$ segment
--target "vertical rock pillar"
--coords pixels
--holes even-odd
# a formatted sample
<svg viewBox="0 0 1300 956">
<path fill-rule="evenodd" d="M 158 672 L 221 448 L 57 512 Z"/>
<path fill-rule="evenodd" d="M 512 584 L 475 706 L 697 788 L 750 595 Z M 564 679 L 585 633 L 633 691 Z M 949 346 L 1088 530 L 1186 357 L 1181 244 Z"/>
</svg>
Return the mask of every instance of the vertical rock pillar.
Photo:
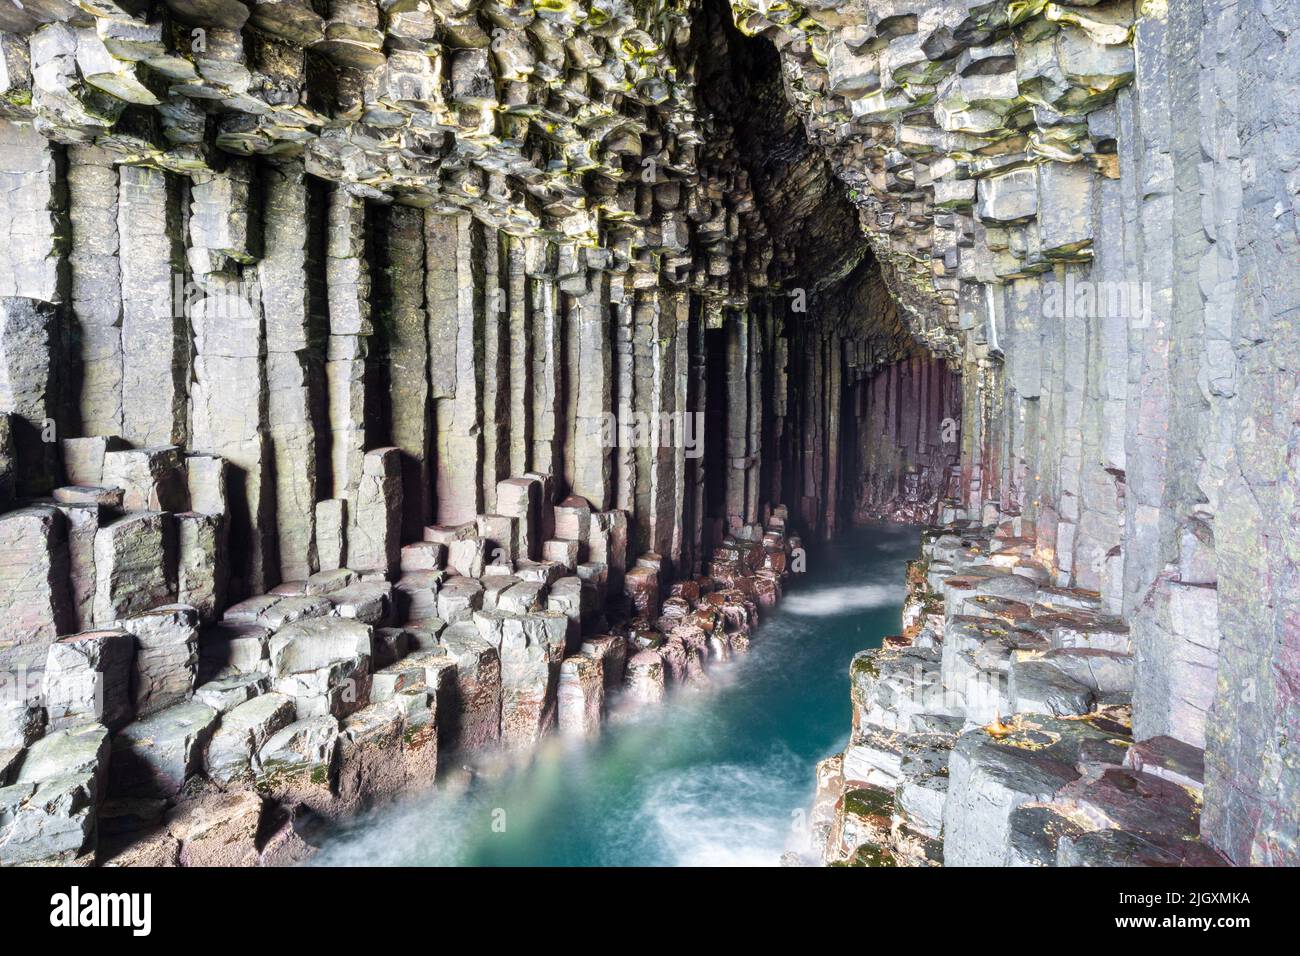
<svg viewBox="0 0 1300 956">
<path fill-rule="evenodd" d="M 186 400 L 191 371 L 187 312 L 195 290 L 187 286 L 181 183 L 171 174 L 145 167 L 120 166 L 117 232 L 120 247 L 129 253 L 120 257 L 122 309 L 122 435 L 139 447 L 183 444 L 187 437 Z"/>
<path fill-rule="evenodd" d="M 429 373 L 431 350 L 445 348 L 445 342 L 431 342 L 425 302 L 425 212 L 415 208 L 395 205 L 386 210 L 384 297 L 386 312 L 384 330 L 387 341 L 389 368 L 388 383 L 393 445 L 400 450 L 403 510 L 401 535 L 404 541 L 421 540 L 424 526 L 432 520 L 431 462 L 433 446 L 433 421 Z"/>
<path fill-rule="evenodd" d="M 197 291 L 186 307 L 194 332 L 194 380 L 190 395 L 193 448 L 219 455 L 228 462 L 227 491 L 229 499 L 230 587 L 232 599 L 264 592 L 280 580 L 276 549 L 274 465 L 269 428 L 263 321 L 252 265 L 261 254 L 259 183 L 251 163 L 234 160 L 225 172 L 197 177 L 192 186 L 188 257 Z"/>
<path fill-rule="evenodd" d="M 481 225 L 466 214 L 448 215 L 430 213 L 426 217 L 426 290 L 429 327 L 431 393 L 435 400 L 436 453 L 435 458 L 436 514 L 439 524 L 454 525 L 470 522 L 484 509 L 480 475 L 483 452 L 481 396 L 483 379 L 482 364 L 485 296 L 483 266 L 483 234 Z"/>
<path fill-rule="evenodd" d="M 355 519 L 354 513 L 366 446 L 366 361 L 369 349 L 368 340 L 373 331 L 370 312 L 371 278 L 365 251 L 366 210 L 364 202 L 337 185 L 330 191 L 326 246 L 326 290 L 329 314 L 329 336 L 326 358 L 327 416 L 330 434 L 331 503 L 317 507 L 318 537 L 331 541 L 329 565 L 336 555 L 346 559 L 347 528 Z"/>
<path fill-rule="evenodd" d="M 322 360 L 325 319 L 314 296 L 311 275 L 324 268 L 317 251 L 319 232 L 308 211 L 312 196 L 301 164 L 289 163 L 266 167 L 261 173 L 265 213 L 264 254 L 256 269 L 265 331 L 268 426 L 275 477 L 275 517 L 280 577 L 287 581 L 303 580 L 320 568 L 316 538 L 317 466 L 317 428 L 324 410 L 324 369 Z"/>
<path fill-rule="evenodd" d="M 78 403 L 81 432 L 86 435 L 120 435 L 123 431 L 122 385 L 123 375 L 122 312 L 122 290 L 118 220 L 118 172 L 110 152 L 94 147 L 74 147 L 69 150 L 68 181 L 69 192 L 71 300 L 79 349 L 81 383 Z"/>
</svg>

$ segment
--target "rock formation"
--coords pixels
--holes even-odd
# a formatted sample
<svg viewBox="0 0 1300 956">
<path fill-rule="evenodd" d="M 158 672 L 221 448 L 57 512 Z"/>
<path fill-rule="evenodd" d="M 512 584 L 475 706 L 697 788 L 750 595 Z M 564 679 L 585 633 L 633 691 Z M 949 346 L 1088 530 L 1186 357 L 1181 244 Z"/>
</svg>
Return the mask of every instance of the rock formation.
<svg viewBox="0 0 1300 956">
<path fill-rule="evenodd" d="M 1038 861 L 1158 859 L 1130 837 L 1150 821 L 1078 811 L 1123 775 L 1188 810 L 1171 826 L 1211 857 L 1245 864 L 1298 862 L 1295 557 L 1297 122 L 1295 5 L 1099 2 L 632 0 L 31 0 L 0 14 L 0 671 L 0 861 L 277 862 L 300 858 L 304 820 L 335 817 L 435 778 L 439 754 L 463 746 L 526 749 L 548 730 L 590 733 L 609 695 L 646 702 L 744 645 L 800 547 L 869 516 L 941 524 L 914 576 L 909 640 L 854 665 L 859 716 L 843 759 L 824 766 L 821 814 L 842 858 L 1003 862 L 1009 847 Z M 992 765 L 1014 780 L 993 824 L 961 811 Z M 1024 736 L 1051 738 L 1049 766 L 1017 766 Z M 960 694 L 931 707 L 925 689 Z"/>
</svg>

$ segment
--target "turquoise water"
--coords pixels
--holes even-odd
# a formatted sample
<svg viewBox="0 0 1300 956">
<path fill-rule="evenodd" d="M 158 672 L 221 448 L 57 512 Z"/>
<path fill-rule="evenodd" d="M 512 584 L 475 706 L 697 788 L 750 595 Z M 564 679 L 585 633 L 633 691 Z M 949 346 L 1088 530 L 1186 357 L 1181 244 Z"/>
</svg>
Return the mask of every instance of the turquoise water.
<svg viewBox="0 0 1300 956">
<path fill-rule="evenodd" d="M 710 687 L 678 690 L 662 706 L 633 715 L 616 714 L 597 739 L 577 742 L 550 737 L 525 767 L 486 769 L 467 782 L 363 816 L 330 838 L 313 862 L 324 865 L 476 865 L 481 866 L 776 865 L 783 851 L 801 848 L 803 817 L 813 798 L 815 762 L 844 746 L 850 722 L 847 670 L 854 653 L 899 630 L 905 563 L 919 550 L 917 530 L 892 526 L 861 528 L 809 557 L 809 569 L 791 581 L 780 606 L 763 614 L 749 654 L 710 672 Z"/>
</svg>

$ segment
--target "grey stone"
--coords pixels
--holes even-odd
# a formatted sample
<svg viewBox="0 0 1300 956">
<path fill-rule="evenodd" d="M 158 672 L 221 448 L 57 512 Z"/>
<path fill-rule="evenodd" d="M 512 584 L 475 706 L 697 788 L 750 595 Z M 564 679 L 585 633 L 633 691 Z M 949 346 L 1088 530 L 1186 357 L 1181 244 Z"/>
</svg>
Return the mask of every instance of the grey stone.
<svg viewBox="0 0 1300 956">
<path fill-rule="evenodd" d="M 457 700 L 455 711 L 444 712 L 439 729 L 440 742 L 450 749 L 475 750 L 496 742 L 501 738 L 502 694 L 502 660 L 498 649 L 482 637 L 474 623 L 463 622 L 450 624 L 439 636 L 439 646 L 456 665 Z"/>
<path fill-rule="evenodd" d="M 186 699 L 192 694 L 197 676 L 199 660 L 199 617 L 196 609 L 187 605 L 166 605 L 140 615 L 120 621 L 120 626 L 135 637 L 135 652 L 131 675 L 131 695 L 136 716 L 143 717 Z"/>
<path fill-rule="evenodd" d="M 189 776 L 202 770 L 204 751 L 218 720 L 218 711 L 198 701 L 186 701 L 161 710 L 120 730 L 113 739 L 110 765 L 109 792 L 114 796 L 169 796 L 179 792 Z"/>
<path fill-rule="evenodd" d="M 135 653 L 134 638 L 122 629 L 84 632 L 63 638 L 50 645 L 44 671 L 44 699 L 50 727 L 59 728 L 97 721 L 112 730 L 119 730 L 134 717 L 136 695 L 132 693 Z"/>
<path fill-rule="evenodd" d="M 57 508 L 34 506 L 0 514 L 0 645 L 48 645 L 59 633 L 67 633 L 72 627 L 72 609 L 67 592 L 66 523 Z"/>
<path fill-rule="evenodd" d="M 24 755 L 11 784 L 0 788 L 0 861 L 7 865 L 34 863 L 68 863 L 93 850 L 96 830 L 96 807 L 104 795 L 104 780 L 109 758 L 109 731 L 97 723 L 55 731 L 30 746 Z"/>
<path fill-rule="evenodd" d="M 603 716 L 604 696 L 604 677 L 600 659 L 579 654 L 568 658 L 561 664 L 557 695 L 558 705 L 558 725 L 562 734 L 579 737 L 588 736 L 597 731 Z"/>
<path fill-rule="evenodd" d="M 207 746 L 205 770 L 210 779 L 222 784 L 228 785 L 242 779 L 250 779 L 256 768 L 253 763 L 268 739 L 295 721 L 295 706 L 292 698 L 274 692 L 255 697 L 222 713 L 220 723 Z"/>
<path fill-rule="evenodd" d="M 127 617 L 173 601 L 176 592 L 174 527 L 171 516 L 156 512 L 144 512 L 126 516 L 101 526 L 96 534 L 95 549 L 96 588 L 94 610 L 96 621 L 106 622 Z"/>
</svg>

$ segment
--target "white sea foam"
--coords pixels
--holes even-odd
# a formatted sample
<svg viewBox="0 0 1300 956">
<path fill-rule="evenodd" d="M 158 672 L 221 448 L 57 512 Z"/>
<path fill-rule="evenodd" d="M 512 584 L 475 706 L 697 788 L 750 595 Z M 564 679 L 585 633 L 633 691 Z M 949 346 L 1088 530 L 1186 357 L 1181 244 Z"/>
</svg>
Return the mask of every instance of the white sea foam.
<svg viewBox="0 0 1300 956">
<path fill-rule="evenodd" d="M 335 835 L 309 862 L 315 866 L 398 866 L 411 864 L 413 848 L 419 847 L 418 862 L 422 865 L 444 866 L 460 864 L 472 841 L 472 823 L 481 823 L 484 830 L 490 823 L 490 809 L 479 805 L 469 797 L 440 793 L 410 800 L 366 814 L 357 819 L 341 833 Z"/>
<path fill-rule="evenodd" d="M 863 584 L 826 588 L 788 595 L 781 603 L 780 610 L 796 616 L 809 617 L 828 617 L 864 611 L 899 603 L 905 593 L 904 586 L 897 584 Z"/>
<path fill-rule="evenodd" d="M 799 763 L 788 752 L 774 755 L 760 766 L 721 765 L 699 766 L 667 774 L 649 793 L 640 809 L 654 824 L 655 835 L 662 843 L 672 864 L 684 866 L 778 866 L 782 852 L 798 843 L 799 834 L 794 831 L 790 809 L 802 805 L 804 784 Z"/>
</svg>

